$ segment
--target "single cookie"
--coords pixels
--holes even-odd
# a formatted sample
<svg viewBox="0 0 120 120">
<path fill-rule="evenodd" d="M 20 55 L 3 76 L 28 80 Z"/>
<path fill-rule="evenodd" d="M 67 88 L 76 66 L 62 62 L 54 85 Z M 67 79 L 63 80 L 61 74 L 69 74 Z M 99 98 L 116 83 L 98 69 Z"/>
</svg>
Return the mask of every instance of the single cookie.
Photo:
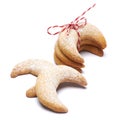
<svg viewBox="0 0 120 120">
<path fill-rule="evenodd" d="M 13 78 L 18 76 L 21 75 L 27 74 L 31 74 L 35 76 L 37 76 L 36 85 L 31 88 L 27 90 L 26 95 L 29 97 L 33 97 L 37 96 L 41 104 L 53 111 L 58 112 L 67 112 L 68 110 L 65 105 L 63 105 L 61 101 L 58 98 L 56 90 L 59 85 L 60 84 L 66 82 L 70 82 L 75 83 L 83 87 L 87 85 L 86 79 L 76 70 L 71 67 L 70 67 L 63 65 L 57 65 L 50 63 L 46 61 L 35 59 L 34 60 L 30 59 L 22 62 L 16 65 L 13 69 L 11 73 L 11 77 Z"/>
<path fill-rule="evenodd" d="M 71 60 L 74 62 L 82 64 L 80 63 L 84 63 L 84 60 L 82 56 L 80 55 L 78 50 L 77 49 L 78 36 L 77 32 L 73 29 L 71 29 L 68 35 L 67 30 L 65 30 L 59 34 L 58 40 L 58 44 L 59 48 L 65 56 L 66 56 Z"/>
</svg>

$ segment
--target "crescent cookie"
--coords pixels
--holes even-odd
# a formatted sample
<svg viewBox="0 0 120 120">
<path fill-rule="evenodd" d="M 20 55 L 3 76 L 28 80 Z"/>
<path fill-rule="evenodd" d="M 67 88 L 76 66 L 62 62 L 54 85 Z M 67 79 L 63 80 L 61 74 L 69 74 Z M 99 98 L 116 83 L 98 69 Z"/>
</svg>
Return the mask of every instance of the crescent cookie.
<svg viewBox="0 0 120 120">
<path fill-rule="evenodd" d="M 77 84 L 84 87 L 87 85 L 86 79 L 81 75 L 81 73 L 71 67 L 70 67 L 63 65 L 56 65 L 43 60 L 34 59 L 30 59 L 22 62 L 16 65 L 13 69 L 11 73 L 11 77 L 14 78 L 20 75 L 29 74 L 31 74 L 37 77 L 37 78 L 35 86 L 32 87 L 26 91 L 26 96 L 29 97 L 37 97 L 40 103 L 44 106 L 55 112 L 67 112 L 68 110 L 66 106 L 58 99 L 57 93 L 56 91 L 59 84 L 66 82 L 76 83 Z"/>
<path fill-rule="evenodd" d="M 99 29 L 93 25 L 92 25 L 89 23 L 87 23 L 84 27 L 78 30 L 79 32 L 80 30 L 80 38 L 79 37 L 76 30 L 72 29 L 69 32 L 69 34 L 67 34 L 67 30 L 62 31 L 59 35 L 58 40 L 56 42 L 54 52 L 54 60 L 56 64 L 64 64 L 72 67 L 78 70 L 84 67 L 84 59 L 80 54 L 81 51 L 87 51 L 92 53 L 98 56 L 103 56 L 104 52 L 103 53 L 103 49 L 105 49 L 107 45 L 106 46 L 106 41 L 103 35 Z M 78 39 L 80 39 L 81 40 L 79 42 Z M 56 58 L 57 56 L 57 60 Z M 59 62 L 60 61 L 62 62 Z"/>
</svg>

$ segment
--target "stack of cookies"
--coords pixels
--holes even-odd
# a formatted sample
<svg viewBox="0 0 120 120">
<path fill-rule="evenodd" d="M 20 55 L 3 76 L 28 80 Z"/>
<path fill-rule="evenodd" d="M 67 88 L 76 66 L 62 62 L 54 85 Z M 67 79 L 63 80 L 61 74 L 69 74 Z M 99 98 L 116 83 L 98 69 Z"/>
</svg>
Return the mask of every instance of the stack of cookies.
<svg viewBox="0 0 120 120">
<path fill-rule="evenodd" d="M 69 66 L 70 66 L 76 69 L 80 72 L 82 72 L 82 68 L 85 66 L 84 63 L 84 59 L 80 54 L 80 52 L 85 50 L 86 51 L 90 52 L 98 56 L 103 56 L 103 53 L 104 55 L 103 49 L 106 48 L 106 41 L 103 35 L 99 29 L 95 26 L 89 23 L 87 23 L 84 27 L 79 29 L 79 30 L 77 31 L 73 29 L 72 28 L 69 32 L 69 35 L 67 30 L 65 30 L 61 32 L 60 33 L 57 41 L 56 41 L 54 53 L 54 59 L 56 64 L 63 64 Z M 78 31 L 79 31 L 80 36 L 78 36 Z"/>
</svg>

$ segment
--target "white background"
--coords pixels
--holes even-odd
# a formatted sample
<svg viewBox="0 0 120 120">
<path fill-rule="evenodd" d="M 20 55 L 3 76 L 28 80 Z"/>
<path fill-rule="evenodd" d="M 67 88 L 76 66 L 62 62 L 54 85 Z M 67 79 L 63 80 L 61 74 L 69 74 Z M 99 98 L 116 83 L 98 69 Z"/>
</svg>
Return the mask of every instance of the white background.
<svg viewBox="0 0 120 120">
<path fill-rule="evenodd" d="M 47 120 L 73 120 L 77 119 L 86 120 L 120 120 L 120 62 L 119 64 L 120 55 L 119 50 L 120 52 L 120 22 L 119 13 L 120 9 L 118 0 L 103 1 L 99 0 L 94 1 L 82 0 L 40 0 L 0 0 L 0 119 L 7 120 L 9 119 L 14 120 L 20 120 L 24 119 L 31 120 L 38 120 L 42 119 Z M 83 74 L 87 80 L 88 84 L 85 90 L 77 86 L 67 85 L 61 87 L 58 91 L 58 95 L 61 101 L 65 104 L 68 109 L 68 113 L 62 114 L 52 112 L 46 109 L 38 102 L 37 98 L 28 98 L 24 95 L 27 89 L 35 84 L 36 77 L 29 75 L 20 76 L 14 79 L 11 78 L 10 75 L 12 68 L 18 63 L 31 58 L 44 59 L 54 63 L 53 54 L 54 48 L 54 44 L 57 39 L 58 35 L 54 36 L 47 34 L 47 28 L 52 25 L 60 25 L 68 23 L 73 20 L 94 3 L 97 5 L 85 15 L 88 21 L 89 22 L 97 26 L 101 30 L 105 37 L 107 42 L 107 47 L 104 51 L 104 57 L 99 57 L 94 55 L 87 52 L 83 52 L 82 55 L 84 57 L 86 66 L 83 70 Z"/>
</svg>

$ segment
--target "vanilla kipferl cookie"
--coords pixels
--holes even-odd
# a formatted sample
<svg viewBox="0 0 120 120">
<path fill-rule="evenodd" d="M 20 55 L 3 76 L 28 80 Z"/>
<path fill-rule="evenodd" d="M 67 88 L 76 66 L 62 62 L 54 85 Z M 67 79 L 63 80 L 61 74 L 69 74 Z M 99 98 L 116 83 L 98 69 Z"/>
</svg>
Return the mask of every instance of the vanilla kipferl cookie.
<svg viewBox="0 0 120 120">
<path fill-rule="evenodd" d="M 75 83 L 81 86 L 85 87 L 87 84 L 86 80 L 81 74 L 81 73 L 71 67 L 63 65 L 56 65 L 51 63 L 47 61 L 35 59 L 31 59 L 22 62 L 16 65 L 13 69 L 11 73 L 11 77 L 14 78 L 20 75 L 29 74 L 31 74 L 37 77 L 36 83 L 35 86 L 32 87 L 26 91 L 26 96 L 29 97 L 35 97 L 37 96 L 40 103 L 44 106 L 48 108 L 53 111 L 58 112 L 67 112 L 68 110 L 67 108 L 58 98 L 56 90 L 59 85 L 60 84 L 66 82 L 70 82 Z"/>
<path fill-rule="evenodd" d="M 79 29 L 79 30 L 70 29 L 69 32 L 69 34 L 67 30 L 65 30 L 59 33 L 59 36 L 57 41 L 56 42 L 54 52 L 54 60 L 56 64 L 64 64 L 72 67 L 78 70 L 78 72 L 80 68 L 80 72 L 82 67 L 84 67 L 84 59 L 80 54 L 81 51 L 87 51 L 92 53 L 98 56 L 103 56 L 104 52 L 102 51 L 107 47 L 105 38 L 100 30 L 95 26 L 89 23 L 87 23 L 84 27 Z M 77 32 L 79 31 L 80 35 L 80 39 Z"/>
</svg>

